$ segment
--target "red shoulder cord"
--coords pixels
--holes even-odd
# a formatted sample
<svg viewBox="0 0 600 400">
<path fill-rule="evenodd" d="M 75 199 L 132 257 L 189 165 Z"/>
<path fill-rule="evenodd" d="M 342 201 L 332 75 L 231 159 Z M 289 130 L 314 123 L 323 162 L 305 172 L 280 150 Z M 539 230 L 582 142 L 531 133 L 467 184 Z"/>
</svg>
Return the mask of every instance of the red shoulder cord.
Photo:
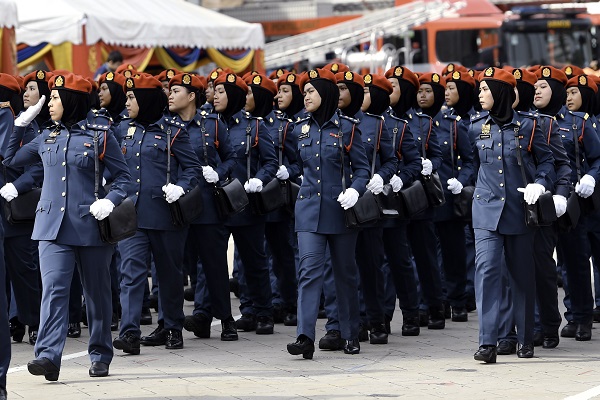
<svg viewBox="0 0 600 400">
<path fill-rule="evenodd" d="M 537 125 L 537 122 L 534 118 L 533 123 L 533 127 L 529 143 L 528 148 L 527 147 L 528 152 L 531 152 L 533 139 L 534 138 L 535 130 L 535 129 Z"/>
<path fill-rule="evenodd" d="M 181 128 L 179 128 L 175 135 L 173 137 L 171 141 L 171 148 L 172 150 L 173 146 L 175 140 L 181 131 Z M 173 155 L 175 154 L 171 152 L 172 156 Z"/>
<path fill-rule="evenodd" d="M 218 119 L 215 119 L 215 139 L 214 143 L 216 148 L 218 149 L 219 148 L 218 133 Z"/>
<path fill-rule="evenodd" d="M 254 144 L 253 143 L 252 147 L 256 147 L 258 145 L 259 139 L 259 121 L 260 120 L 256 119 L 256 134 Z"/>
<path fill-rule="evenodd" d="M 547 136 L 548 138 L 547 141 L 549 145 L 550 143 L 552 128 L 553 120 L 551 117 L 550 122 L 548 133 Z"/>
<path fill-rule="evenodd" d="M 106 130 L 104 133 L 104 139 L 103 150 L 101 154 L 98 157 L 99 160 L 103 160 L 104 156 L 106 152 L 107 133 L 107 131 Z"/>
<path fill-rule="evenodd" d="M 379 130 L 377 144 L 377 151 L 381 150 L 380 149 L 380 143 L 382 134 L 382 130 L 384 122 L 385 121 L 381 120 Z"/>
<path fill-rule="evenodd" d="M 425 150 L 428 150 L 428 144 L 432 130 L 432 126 L 433 120 L 434 119 L 430 118 L 429 123 L 429 130 L 425 144 Z"/>
<path fill-rule="evenodd" d="M 457 148 L 457 135 L 458 137 L 457 128 L 457 122 L 458 121 L 454 120 L 454 127 L 453 144 L 453 149 L 456 150 Z"/>
<path fill-rule="evenodd" d="M 585 124 L 585 119 L 582 124 L 581 135 L 579 136 L 578 141 L 583 144 L 583 140 Z"/>
<path fill-rule="evenodd" d="M 406 126 L 406 124 L 404 124 L 401 134 L 401 138 L 400 138 L 396 152 L 399 160 L 402 160 L 401 147 L 405 130 Z"/>
<path fill-rule="evenodd" d="M 288 121 L 285 126 L 283 133 L 281 146 L 282 152 L 284 148 L 285 147 L 285 143 L 287 134 L 288 127 L 289 125 L 289 121 Z"/>
<path fill-rule="evenodd" d="M 354 135 L 355 131 L 355 126 L 356 126 L 353 122 L 351 136 L 350 142 L 348 146 L 344 146 L 347 152 L 349 153 L 351 149 L 353 142 Z"/>
</svg>

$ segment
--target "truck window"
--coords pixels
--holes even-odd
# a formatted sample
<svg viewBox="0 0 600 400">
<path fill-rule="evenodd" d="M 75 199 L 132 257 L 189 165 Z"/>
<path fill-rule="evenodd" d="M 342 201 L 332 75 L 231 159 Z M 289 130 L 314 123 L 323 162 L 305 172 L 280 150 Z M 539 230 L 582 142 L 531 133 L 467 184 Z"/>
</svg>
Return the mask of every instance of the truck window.
<svg viewBox="0 0 600 400">
<path fill-rule="evenodd" d="M 468 67 L 475 66 L 479 60 L 479 53 L 480 49 L 491 46 L 497 43 L 498 31 L 494 29 L 471 29 L 467 30 L 446 30 L 437 32 L 435 40 L 437 60 L 443 63 L 456 62 Z"/>
</svg>

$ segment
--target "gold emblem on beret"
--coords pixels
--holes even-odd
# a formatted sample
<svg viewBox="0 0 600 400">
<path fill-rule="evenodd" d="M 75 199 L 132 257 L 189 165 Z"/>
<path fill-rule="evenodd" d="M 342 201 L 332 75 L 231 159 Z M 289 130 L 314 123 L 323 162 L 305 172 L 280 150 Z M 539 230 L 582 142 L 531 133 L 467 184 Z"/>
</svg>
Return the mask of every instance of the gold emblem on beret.
<svg viewBox="0 0 600 400">
<path fill-rule="evenodd" d="M 551 75 L 551 71 L 548 67 L 544 67 L 546 68 L 543 68 L 542 72 L 542 76 L 545 78 L 549 78 Z"/>
<path fill-rule="evenodd" d="M 175 72 L 171 69 L 169 69 L 168 71 L 167 69 L 166 77 L 169 79 L 173 78 L 175 76 Z"/>
<path fill-rule="evenodd" d="M 514 75 L 515 79 L 520 80 L 522 78 L 522 74 L 520 70 L 519 69 L 515 69 L 513 72 L 513 77 Z"/>
<path fill-rule="evenodd" d="M 401 67 L 396 67 L 394 71 L 394 76 L 399 77 L 401 77 L 403 74 L 403 68 Z"/>
<path fill-rule="evenodd" d="M 452 75 L 452 79 L 460 79 L 461 75 L 460 77 L 460 72 L 458 71 L 454 71 Z"/>
<path fill-rule="evenodd" d="M 303 133 L 308 133 L 310 129 L 310 126 L 307 124 L 306 124 L 302 126 L 301 131 Z"/>
<path fill-rule="evenodd" d="M 281 69 L 278 69 L 276 75 L 278 78 L 282 76 L 284 73 L 285 72 Z"/>
<path fill-rule="evenodd" d="M 468 72 L 471 77 L 474 77 L 475 73 L 475 70 L 471 69 L 469 69 Z"/>
<path fill-rule="evenodd" d="M 438 74 L 433 74 L 432 76 L 432 80 L 434 83 L 438 83 L 440 82 L 440 78 Z"/>
<path fill-rule="evenodd" d="M 339 69 L 339 65 L 337 63 L 333 63 L 335 64 L 332 64 L 331 69 L 332 72 L 337 73 Z"/>
<path fill-rule="evenodd" d="M 253 84 L 256 85 L 260 85 L 262 81 L 261 77 L 259 75 L 255 75 L 252 81 Z"/>
<path fill-rule="evenodd" d="M 38 71 L 36 75 L 38 80 L 44 80 L 45 78 L 45 72 L 41 70 L 38 70 Z"/>
<path fill-rule="evenodd" d="M 191 76 L 187 74 L 185 74 L 182 78 L 182 83 L 186 85 L 189 85 L 191 82 Z"/>
<path fill-rule="evenodd" d="M 236 78 L 234 74 L 228 74 L 227 77 L 227 82 L 232 83 L 234 83 L 236 80 Z"/>
<path fill-rule="evenodd" d="M 566 66 L 565 72 L 567 75 L 571 75 L 573 72 L 572 68 L 569 65 L 567 68 Z"/>
<path fill-rule="evenodd" d="M 350 81 L 354 80 L 353 79 L 353 75 L 352 72 L 348 71 L 344 74 L 344 79 Z"/>
<path fill-rule="evenodd" d="M 309 77 L 310 79 L 314 79 L 318 77 L 318 72 L 316 70 L 313 70 L 309 71 Z"/>
<path fill-rule="evenodd" d="M 134 74 L 130 71 L 132 70 L 125 70 L 123 73 L 123 74 L 125 77 L 129 78 Z"/>
<path fill-rule="evenodd" d="M 108 72 L 106 76 L 106 80 L 110 81 L 114 80 L 114 73 L 112 72 Z"/>
<path fill-rule="evenodd" d="M 583 75 L 579 77 L 579 84 L 583 86 L 586 86 L 587 84 L 587 78 Z"/>
<path fill-rule="evenodd" d="M 365 75 L 364 79 L 364 83 L 367 84 L 371 84 L 372 80 L 372 75 L 370 74 L 366 74 L 368 75 Z"/>
<path fill-rule="evenodd" d="M 296 77 L 295 74 L 289 74 L 287 77 L 287 82 L 291 83 L 295 82 Z"/>
<path fill-rule="evenodd" d="M 494 71 L 493 67 L 488 67 L 490 68 L 487 68 L 484 74 L 485 76 L 489 77 L 493 76 L 494 72 Z"/>
<path fill-rule="evenodd" d="M 64 84 L 64 77 L 62 76 L 58 76 L 55 80 L 55 86 L 60 87 L 62 87 Z"/>
<path fill-rule="evenodd" d="M 218 77 L 218 73 L 217 71 L 213 71 L 210 76 L 210 79 L 214 80 Z"/>
<path fill-rule="evenodd" d="M 450 72 L 454 71 L 454 65 L 455 64 L 452 63 L 448 64 L 447 69 L 448 72 Z"/>
<path fill-rule="evenodd" d="M 126 81 L 126 87 L 130 89 L 134 87 L 134 82 L 132 78 L 128 78 Z"/>
</svg>

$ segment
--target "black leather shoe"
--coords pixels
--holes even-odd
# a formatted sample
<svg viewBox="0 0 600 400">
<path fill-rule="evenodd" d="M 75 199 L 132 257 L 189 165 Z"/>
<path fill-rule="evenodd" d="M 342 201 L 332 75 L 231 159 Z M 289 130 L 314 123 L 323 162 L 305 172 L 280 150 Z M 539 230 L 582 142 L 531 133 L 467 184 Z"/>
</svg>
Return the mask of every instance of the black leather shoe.
<svg viewBox="0 0 600 400">
<path fill-rule="evenodd" d="M 91 363 L 91 366 L 89 370 L 89 376 L 92 377 L 105 377 L 109 375 L 109 365 L 103 362 L 95 361 Z"/>
<path fill-rule="evenodd" d="M 358 338 L 359 342 L 365 342 L 369 340 L 369 333 L 367 327 L 361 324 L 359 325 L 359 329 Z"/>
<path fill-rule="evenodd" d="M 304 335 L 299 335 L 296 342 L 287 344 L 287 349 L 290 354 L 294 355 L 298 355 L 302 354 L 304 359 L 312 359 L 315 350 L 314 345 L 314 341 Z"/>
<path fill-rule="evenodd" d="M 343 350 L 345 354 L 352 354 L 352 355 L 361 353 L 360 352 L 360 343 L 358 339 L 354 339 L 350 340 L 345 340 Z"/>
<path fill-rule="evenodd" d="M 114 339 L 113 343 L 113 347 L 116 349 L 121 350 L 125 353 L 135 355 L 140 355 L 140 338 L 131 332 L 126 332 L 122 337 L 120 336 Z"/>
<path fill-rule="evenodd" d="M 166 330 L 167 334 L 167 340 L 166 338 L 165 348 L 168 349 L 182 349 L 183 347 L 183 340 L 182 333 L 180 330 L 174 329 L 168 329 L 170 330 Z"/>
<path fill-rule="evenodd" d="M 402 336 L 419 336 L 420 332 L 419 319 L 419 317 L 408 317 L 403 319 L 402 330 Z"/>
<path fill-rule="evenodd" d="M 454 322 L 467 322 L 468 320 L 468 316 L 467 309 L 464 307 L 452 307 L 452 313 L 451 320 Z"/>
<path fill-rule="evenodd" d="M 518 358 L 533 358 L 534 354 L 534 347 L 533 343 L 530 344 L 520 345 L 518 351 L 517 349 L 517 354 Z"/>
<path fill-rule="evenodd" d="M 152 325 L 153 321 L 151 312 L 149 307 L 143 307 L 141 313 L 140 321 L 140 325 Z"/>
<path fill-rule="evenodd" d="M 296 309 L 292 310 L 294 311 L 288 311 L 285 315 L 283 321 L 284 326 L 297 326 L 297 318 Z"/>
<path fill-rule="evenodd" d="M 439 330 L 445 328 L 445 318 L 443 305 L 439 307 L 429 307 L 429 314 L 428 329 L 432 329 Z"/>
<path fill-rule="evenodd" d="M 562 329 L 560 335 L 561 337 L 574 338 L 576 333 L 577 328 L 577 324 L 573 321 L 569 321 Z"/>
<path fill-rule="evenodd" d="M 419 326 L 422 327 L 428 326 L 429 320 L 429 318 L 428 311 L 424 310 L 419 310 Z"/>
<path fill-rule="evenodd" d="M 209 317 L 203 314 L 194 314 L 196 315 L 186 316 L 185 318 L 184 325 L 184 329 L 193 333 L 196 337 L 201 338 L 210 338 L 211 330 L 212 317 Z"/>
<path fill-rule="evenodd" d="M 587 341 L 591 340 L 592 333 L 591 331 L 592 327 L 592 323 L 588 323 L 590 324 L 577 324 L 576 326 L 576 330 L 575 337 L 576 341 Z"/>
<path fill-rule="evenodd" d="M 515 354 L 516 352 L 516 343 L 513 342 L 508 340 L 500 340 L 497 347 L 497 355 L 506 355 Z"/>
<path fill-rule="evenodd" d="M 382 322 L 382 324 L 378 324 L 372 325 L 372 328 L 370 332 L 369 338 L 370 344 L 387 344 L 388 342 L 388 335 L 385 328 L 385 326 Z"/>
<path fill-rule="evenodd" d="M 158 326 L 150 335 L 146 336 L 142 336 L 140 339 L 140 344 L 147 346 L 158 346 L 165 345 L 167 341 L 167 332 L 162 325 L 158 325 Z"/>
<path fill-rule="evenodd" d="M 388 335 L 391 334 L 391 323 L 392 317 L 385 315 L 385 328 Z"/>
<path fill-rule="evenodd" d="M 244 314 L 236 321 L 236 325 L 237 329 L 246 332 L 252 331 L 256 330 L 257 324 L 257 322 L 255 316 L 251 314 Z"/>
<path fill-rule="evenodd" d="M 7 400 L 7 393 L 6 389 L 2 388 L 0 388 L 0 400 Z"/>
<path fill-rule="evenodd" d="M 556 348 L 558 345 L 560 341 L 558 334 L 559 333 L 554 333 L 556 334 L 549 335 L 545 335 L 543 341 L 542 347 L 547 349 Z"/>
<path fill-rule="evenodd" d="M 474 359 L 478 361 L 482 361 L 486 363 L 496 363 L 497 353 L 497 347 L 493 345 L 484 345 L 479 347 L 478 351 L 474 355 Z"/>
<path fill-rule="evenodd" d="M 273 334 L 274 332 L 274 324 L 273 317 L 271 316 L 259 316 L 258 318 L 257 316 L 256 334 Z"/>
<path fill-rule="evenodd" d="M 330 330 L 325 333 L 327 334 L 319 340 L 319 349 L 326 350 L 340 350 L 344 347 L 344 342 L 341 336 L 341 332 L 338 330 Z"/>
<path fill-rule="evenodd" d="M 595 307 L 595 309 L 593 311 L 593 321 L 596 322 L 600 322 L 600 307 Z"/>
<path fill-rule="evenodd" d="M 22 341 L 26 331 L 25 326 L 26 325 L 22 324 L 16 317 L 10 320 L 10 333 L 13 340 L 13 341 L 21 343 Z"/>
<path fill-rule="evenodd" d="M 320 308 L 318 314 L 317 318 L 320 319 L 326 319 L 327 317 L 327 316 L 326 312 L 324 308 Z"/>
<path fill-rule="evenodd" d="M 233 278 L 233 277 L 229 279 L 229 284 L 230 292 L 232 292 L 238 299 L 240 295 L 239 292 L 239 282 L 237 278 Z"/>
<path fill-rule="evenodd" d="M 154 308 L 157 313 L 158 311 L 158 296 L 154 294 L 150 294 L 148 297 L 148 300 L 149 308 Z"/>
<path fill-rule="evenodd" d="M 67 337 L 72 338 L 77 338 L 81 336 L 81 325 L 78 321 L 77 323 L 69 323 L 68 327 L 67 336 Z"/>
<path fill-rule="evenodd" d="M 28 337 L 29 344 L 34 345 L 36 343 L 38 335 L 38 327 L 31 327 L 31 326 L 27 329 L 29 330 Z"/>
<path fill-rule="evenodd" d="M 113 312 L 111 319 L 110 331 L 117 331 L 118 329 L 118 320 L 119 322 L 118 314 L 115 312 Z"/>
<path fill-rule="evenodd" d="M 284 322 L 284 318 L 285 312 L 283 307 L 281 303 L 277 303 L 273 304 L 273 317 L 274 323 L 282 323 Z"/>
<path fill-rule="evenodd" d="M 184 291 L 184 300 L 188 301 L 193 302 L 195 298 L 195 288 L 193 287 L 189 287 L 191 288 L 186 288 Z"/>
<path fill-rule="evenodd" d="M 228 319 L 221 321 L 222 330 L 221 335 L 221 341 L 238 341 L 238 335 L 236 325 L 233 317 L 229 317 Z"/>
<path fill-rule="evenodd" d="M 542 346 L 544 338 L 544 334 L 541 332 L 535 332 L 533 336 L 533 345 L 536 347 Z"/>
<path fill-rule="evenodd" d="M 444 315 L 445 319 L 451 319 L 451 315 L 452 316 L 450 304 L 446 302 L 444 302 Z"/>
<path fill-rule="evenodd" d="M 475 297 L 469 297 L 466 302 L 465 307 L 468 313 L 476 310 L 477 309 L 476 305 L 476 301 Z"/>
<path fill-rule="evenodd" d="M 35 359 L 31 361 L 27 364 L 28 370 L 32 375 L 44 375 L 45 379 L 49 381 L 57 381 L 59 376 L 60 369 L 55 365 L 47 358 L 44 357 L 39 359 Z"/>
</svg>

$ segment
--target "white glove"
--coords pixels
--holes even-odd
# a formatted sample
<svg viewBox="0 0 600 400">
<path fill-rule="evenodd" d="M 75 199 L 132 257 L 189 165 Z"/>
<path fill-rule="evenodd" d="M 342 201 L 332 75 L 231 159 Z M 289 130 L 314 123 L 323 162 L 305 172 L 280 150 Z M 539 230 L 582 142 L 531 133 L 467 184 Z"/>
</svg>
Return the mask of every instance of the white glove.
<svg viewBox="0 0 600 400">
<path fill-rule="evenodd" d="M 105 199 L 99 199 L 90 205 L 90 213 L 98 220 L 102 220 L 109 216 L 109 215 L 113 210 L 115 206 L 109 199 L 103 198 Z"/>
<path fill-rule="evenodd" d="M 399 176 L 395 175 L 393 175 L 389 182 L 392 186 L 393 192 L 398 192 L 402 189 L 403 185 L 403 182 Z"/>
<path fill-rule="evenodd" d="M 383 191 L 384 183 L 382 177 L 378 174 L 374 174 L 373 176 L 366 186 L 366 188 L 376 195 L 381 193 Z"/>
<path fill-rule="evenodd" d="M 560 217 L 565 214 L 567 207 L 567 200 L 564 196 L 560 195 L 553 195 L 553 199 L 555 207 L 555 209 L 557 217 Z"/>
<path fill-rule="evenodd" d="M 289 172 L 286 167 L 285 165 L 281 165 L 278 170 L 276 174 L 276 178 L 283 181 L 288 179 L 289 177 Z"/>
<path fill-rule="evenodd" d="M 0 195 L 8 202 L 9 202 L 15 198 L 18 197 L 19 194 L 16 188 L 13 183 L 6 183 L 0 190 Z"/>
<path fill-rule="evenodd" d="M 433 170 L 431 161 L 429 159 L 423 158 L 422 159 L 422 169 L 421 174 L 426 176 L 431 175 Z"/>
<path fill-rule="evenodd" d="M 107 183 L 106 178 L 103 177 L 102 180 L 102 186 L 105 186 Z"/>
<path fill-rule="evenodd" d="M 168 203 L 172 203 L 176 201 L 185 193 L 184 189 L 180 186 L 175 185 L 171 183 L 169 183 L 169 184 L 162 187 L 162 189 L 165 194 L 165 198 Z"/>
<path fill-rule="evenodd" d="M 207 183 L 214 183 L 218 182 L 219 178 L 218 173 L 210 166 L 202 166 L 202 170 L 203 176 Z"/>
<path fill-rule="evenodd" d="M 524 198 L 527 203 L 531 205 L 535 204 L 540 196 L 546 191 L 545 187 L 543 185 L 535 183 L 530 183 L 524 188 L 517 188 L 518 191 L 524 193 Z"/>
<path fill-rule="evenodd" d="M 591 175 L 586 174 L 581 178 L 580 182 L 576 184 L 575 188 L 575 192 L 581 197 L 586 198 L 592 195 L 594 191 L 595 185 L 595 180 Z"/>
<path fill-rule="evenodd" d="M 17 117 L 14 123 L 15 126 L 20 127 L 24 127 L 30 124 L 33 120 L 40 112 L 44 104 L 46 98 L 43 94 L 35 105 L 31 106 Z"/>
<path fill-rule="evenodd" d="M 244 188 L 247 193 L 253 193 L 260 192 L 263 188 L 263 184 L 261 180 L 256 178 L 251 178 L 244 184 Z"/>
<path fill-rule="evenodd" d="M 300 175 L 299 177 L 301 182 L 302 184 L 304 179 L 303 175 Z"/>
<path fill-rule="evenodd" d="M 337 200 L 345 210 L 346 210 L 354 206 L 358 200 L 359 196 L 359 194 L 356 190 L 352 188 L 348 188 L 345 192 L 340 193 L 340 194 L 337 199 Z"/>
<path fill-rule="evenodd" d="M 448 190 L 452 192 L 451 193 L 455 195 L 461 193 L 463 186 L 460 181 L 459 181 L 455 178 L 449 178 L 447 182 L 448 186 Z"/>
</svg>

